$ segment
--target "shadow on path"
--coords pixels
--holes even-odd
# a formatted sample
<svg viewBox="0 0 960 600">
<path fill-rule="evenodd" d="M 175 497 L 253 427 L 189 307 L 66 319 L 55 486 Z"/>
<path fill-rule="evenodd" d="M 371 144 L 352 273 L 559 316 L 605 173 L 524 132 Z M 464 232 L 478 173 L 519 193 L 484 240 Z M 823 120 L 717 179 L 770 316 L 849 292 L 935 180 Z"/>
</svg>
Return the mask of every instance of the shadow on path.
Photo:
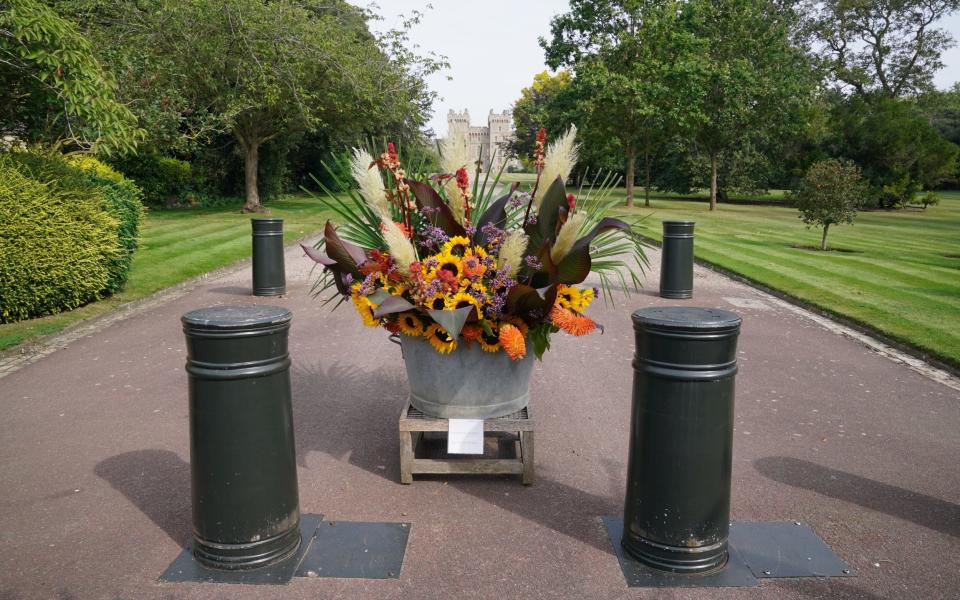
<svg viewBox="0 0 960 600">
<path fill-rule="evenodd" d="M 810 490 L 820 494 L 852 503 L 886 514 L 956 537 L 960 537 L 960 506 L 940 499 L 869 479 L 850 473 L 832 469 L 804 460 L 782 456 L 759 458 L 753 463 L 759 472 L 770 479 L 796 487 Z"/>
<path fill-rule="evenodd" d="M 401 370 L 386 368 L 372 372 L 361 371 L 355 367 L 336 362 L 325 368 L 319 364 L 296 361 L 291 368 L 291 378 L 297 459 L 299 464 L 304 467 L 307 454 L 312 451 L 319 451 L 395 482 L 399 481 L 398 448 L 398 420 L 402 405 L 408 393 L 405 373 Z"/>
<path fill-rule="evenodd" d="M 124 453 L 105 459 L 96 465 L 94 472 L 123 495 L 183 548 L 188 544 L 192 536 L 190 466 L 175 453 L 167 450 L 147 449 Z"/>
<path fill-rule="evenodd" d="M 225 286 L 227 287 L 212 288 L 207 291 L 212 293 L 239 296 L 248 296 L 252 297 L 252 288 L 239 286 Z"/>
</svg>

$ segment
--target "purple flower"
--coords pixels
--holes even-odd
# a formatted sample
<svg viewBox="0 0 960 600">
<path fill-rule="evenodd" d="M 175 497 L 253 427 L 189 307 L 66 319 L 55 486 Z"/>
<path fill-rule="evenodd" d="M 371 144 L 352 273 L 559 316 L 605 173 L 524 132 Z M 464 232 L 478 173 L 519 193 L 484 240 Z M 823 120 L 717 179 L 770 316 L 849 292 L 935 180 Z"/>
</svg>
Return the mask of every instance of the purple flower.
<svg viewBox="0 0 960 600">
<path fill-rule="evenodd" d="M 429 206 L 423 206 L 420 210 L 421 214 L 428 216 L 439 210 L 440 209 Z"/>
<path fill-rule="evenodd" d="M 487 315 L 492 318 L 498 318 L 503 312 L 506 302 L 506 294 L 495 294 L 490 299 L 489 304 L 486 310 Z"/>
<path fill-rule="evenodd" d="M 465 228 L 466 235 L 467 237 L 472 238 L 476 232 L 476 228 L 472 226 Z"/>
<path fill-rule="evenodd" d="M 508 202 L 508 205 L 513 208 L 517 208 L 521 206 L 526 204 L 530 199 L 530 194 L 525 192 L 519 192 L 512 196 Z"/>
<path fill-rule="evenodd" d="M 354 279 L 352 274 L 348 273 L 346 273 L 344 277 L 344 279 L 345 283 L 348 287 L 352 285 Z"/>
<path fill-rule="evenodd" d="M 537 216 L 534 214 L 530 214 L 527 220 L 527 224 L 533 225 L 537 223 Z"/>
<path fill-rule="evenodd" d="M 534 270 L 538 270 L 542 269 L 542 264 L 537 257 L 533 256 L 534 255 L 530 255 L 525 257 L 525 262 L 527 266 Z"/>
</svg>

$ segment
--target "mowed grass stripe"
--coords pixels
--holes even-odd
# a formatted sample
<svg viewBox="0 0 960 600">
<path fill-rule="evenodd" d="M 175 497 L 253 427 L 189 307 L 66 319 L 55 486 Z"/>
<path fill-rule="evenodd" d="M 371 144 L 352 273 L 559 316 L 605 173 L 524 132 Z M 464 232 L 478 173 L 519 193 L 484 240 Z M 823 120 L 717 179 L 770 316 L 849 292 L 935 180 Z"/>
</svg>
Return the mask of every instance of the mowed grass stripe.
<svg viewBox="0 0 960 600">
<path fill-rule="evenodd" d="M 151 227 L 146 230 L 142 239 L 144 245 L 150 248 L 161 248 L 168 245 L 181 242 L 187 237 L 201 236 L 211 232 L 222 231 L 228 228 L 239 232 L 243 229 L 237 224 L 219 222 L 214 219 L 207 219 L 196 223 L 185 223 L 160 227 Z"/>
<path fill-rule="evenodd" d="M 930 311 L 905 310 L 903 306 L 883 306 L 868 296 L 855 296 L 859 290 L 855 287 L 839 285 L 837 279 L 823 282 L 837 284 L 832 286 L 816 285 L 816 278 L 785 275 L 782 270 L 765 267 L 759 263 L 750 261 L 727 260 L 723 267 L 735 272 L 751 271 L 749 278 L 794 296 L 825 310 L 854 318 L 863 322 L 882 321 L 888 325 L 887 334 L 897 339 L 910 343 L 926 351 L 937 352 L 945 337 L 947 342 L 955 346 L 960 346 L 960 337 L 952 332 L 943 330 L 937 325 L 940 321 L 932 319 Z M 710 253 L 704 253 L 703 258 L 711 262 L 718 263 Z M 837 312 L 834 307 L 843 305 L 848 309 L 843 313 Z"/>
<path fill-rule="evenodd" d="M 889 285 L 885 282 L 878 282 L 877 279 L 888 280 L 890 284 L 896 284 L 920 290 L 919 292 L 908 292 L 917 300 L 928 300 L 930 296 L 922 291 L 927 289 L 944 290 L 952 287 L 949 280 L 937 281 L 908 274 L 892 267 L 894 261 L 870 264 L 848 264 L 855 261 L 857 256 L 848 254 L 838 257 L 835 262 L 826 263 L 812 251 L 787 248 L 778 251 L 777 247 L 749 245 L 747 247 L 753 256 L 765 258 L 773 263 L 791 267 L 800 273 L 808 276 L 800 278 L 809 283 L 815 281 L 844 285 L 861 290 L 872 289 L 882 296 L 882 291 Z M 703 242 L 739 251 L 745 247 L 728 242 L 713 239 Z M 960 297 L 951 299 L 960 307 Z M 815 278 L 808 277 L 815 274 L 819 276 Z"/>
<path fill-rule="evenodd" d="M 956 365 L 960 365 L 960 259 L 950 257 L 960 255 L 960 192 L 941 193 L 942 204 L 925 210 L 859 212 L 854 226 L 832 226 L 827 245 L 853 252 L 822 252 L 793 246 L 819 247 L 821 229 L 806 227 L 791 207 L 724 205 L 711 214 L 704 203 L 656 200 L 652 209 L 638 208 L 627 212 L 632 216 L 647 216 L 637 230 L 657 240 L 661 235 L 660 220 L 677 219 L 696 221 L 696 256 L 827 310 L 852 319 L 929 352 Z"/>
</svg>

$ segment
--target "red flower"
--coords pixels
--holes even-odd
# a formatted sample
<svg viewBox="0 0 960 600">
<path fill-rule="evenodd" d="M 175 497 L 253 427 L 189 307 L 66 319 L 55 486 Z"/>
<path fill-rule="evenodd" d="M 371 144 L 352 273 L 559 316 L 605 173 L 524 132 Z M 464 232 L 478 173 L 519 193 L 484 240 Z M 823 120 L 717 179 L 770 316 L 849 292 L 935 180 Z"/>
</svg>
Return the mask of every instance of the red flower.
<svg viewBox="0 0 960 600">
<path fill-rule="evenodd" d="M 566 199 L 568 204 L 569 210 L 572 213 L 575 207 L 576 200 L 574 195 L 571 193 L 569 194 L 568 194 Z"/>
<path fill-rule="evenodd" d="M 466 170 L 463 166 L 456 171 L 456 181 L 457 185 L 462 191 L 466 191 L 469 185 L 469 178 Z"/>
<path fill-rule="evenodd" d="M 536 137 L 536 141 L 541 144 L 545 143 L 546 136 L 546 132 L 544 127 L 541 127 L 538 132 Z"/>
</svg>

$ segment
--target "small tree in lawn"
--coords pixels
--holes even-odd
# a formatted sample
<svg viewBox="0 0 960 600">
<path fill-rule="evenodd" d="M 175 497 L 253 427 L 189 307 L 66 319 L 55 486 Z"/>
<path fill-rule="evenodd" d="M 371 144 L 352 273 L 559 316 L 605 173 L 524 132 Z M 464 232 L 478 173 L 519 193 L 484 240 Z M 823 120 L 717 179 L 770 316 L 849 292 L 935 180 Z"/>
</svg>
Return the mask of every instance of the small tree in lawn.
<svg viewBox="0 0 960 600">
<path fill-rule="evenodd" d="M 820 249 L 826 251 L 828 228 L 834 224 L 853 223 L 857 208 L 862 205 L 866 197 L 866 187 L 863 182 L 859 168 L 851 162 L 832 159 L 827 159 L 812 165 L 798 187 L 791 195 L 800 213 L 799 217 L 809 226 L 818 226 L 824 228 Z"/>
</svg>

